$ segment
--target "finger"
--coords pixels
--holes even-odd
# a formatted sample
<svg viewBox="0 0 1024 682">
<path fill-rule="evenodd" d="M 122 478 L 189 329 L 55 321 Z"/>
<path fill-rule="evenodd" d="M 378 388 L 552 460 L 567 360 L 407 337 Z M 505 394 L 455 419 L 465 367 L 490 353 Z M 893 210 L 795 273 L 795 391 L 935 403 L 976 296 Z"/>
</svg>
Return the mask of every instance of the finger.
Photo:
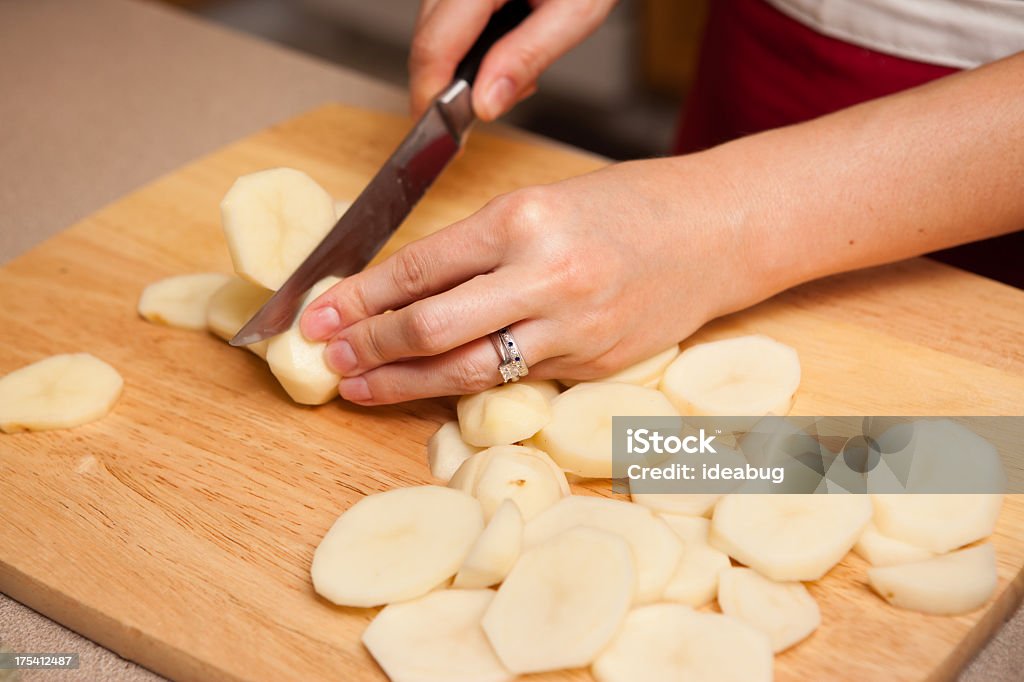
<svg viewBox="0 0 1024 682">
<path fill-rule="evenodd" d="M 349 325 L 392 309 L 400 308 L 423 297 L 449 289 L 479 274 L 493 270 L 500 264 L 504 249 L 501 231 L 493 228 L 492 212 L 486 210 L 407 245 L 384 261 L 357 274 L 344 279 L 311 303 L 300 318 L 300 329 L 309 340 L 327 340 Z"/>
<path fill-rule="evenodd" d="M 416 399 L 477 392 L 501 383 L 501 376 L 498 369 L 499 357 L 489 338 L 484 337 L 437 356 L 387 364 L 356 377 L 342 379 L 338 386 L 341 396 L 347 400 L 365 405 L 388 404 Z M 550 323 L 540 320 L 528 320 L 512 325 L 512 331 L 527 362 L 539 363 L 557 353 L 557 335 L 553 334 Z M 532 370 L 529 379 L 535 376 Z"/>
<path fill-rule="evenodd" d="M 577 0 L 549 0 L 538 7 L 514 30 L 497 42 L 485 57 L 473 88 L 473 109 L 478 117 L 486 121 L 493 120 L 510 109 L 519 99 L 523 98 L 544 70 L 560 57 L 578 44 L 597 27 L 611 9 L 606 2 L 584 2 Z"/>
<path fill-rule="evenodd" d="M 457 65 L 483 30 L 493 12 L 502 4 L 502 0 L 438 0 L 424 17 L 413 38 L 409 59 L 411 110 L 414 116 L 421 115 L 433 97 L 451 81 Z"/>
<path fill-rule="evenodd" d="M 540 297 L 530 291 L 530 278 L 521 267 L 506 267 L 492 273 L 480 275 L 446 292 L 418 301 L 387 315 L 377 315 L 360 321 L 347 328 L 331 341 L 325 352 L 326 362 L 336 372 L 344 376 L 355 376 L 396 360 L 435 355 L 454 349 L 503 327 L 512 319 L 530 317 L 538 312 L 536 302 Z"/>
</svg>

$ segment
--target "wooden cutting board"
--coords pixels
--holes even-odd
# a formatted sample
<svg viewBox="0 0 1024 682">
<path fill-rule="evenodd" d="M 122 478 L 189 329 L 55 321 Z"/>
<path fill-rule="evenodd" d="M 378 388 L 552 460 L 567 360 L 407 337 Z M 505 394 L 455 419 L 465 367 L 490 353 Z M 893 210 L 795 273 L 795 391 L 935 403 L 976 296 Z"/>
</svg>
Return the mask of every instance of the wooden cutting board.
<svg viewBox="0 0 1024 682">
<path fill-rule="evenodd" d="M 53 353 L 88 350 L 119 368 L 127 382 L 123 397 L 110 417 L 74 430 L 0 436 L 0 591 L 165 676 L 191 680 L 234 679 L 375 680 L 383 676 L 358 640 L 374 611 L 334 607 L 314 595 L 308 573 L 313 548 L 338 514 L 364 495 L 396 486 L 429 482 L 424 443 L 437 424 L 452 415 L 451 401 L 428 401 L 372 410 L 336 403 L 313 409 L 292 405 L 259 359 L 207 335 L 146 324 L 134 312 L 142 286 L 165 275 L 208 270 L 231 271 L 219 225 L 218 202 L 237 175 L 284 164 L 306 170 L 338 197 L 353 198 L 407 130 L 406 119 L 330 105 L 239 142 L 131 194 L 0 269 L 0 374 Z M 805 375 L 795 412 L 806 414 L 1019 414 L 1024 390 L 1024 293 L 928 261 L 917 260 L 811 284 L 709 326 L 697 338 L 760 331 L 798 348 Z M 891 608 L 865 588 L 865 563 L 852 556 L 811 589 L 822 605 L 823 626 L 810 640 L 776 659 L 778 680 L 949 679 L 1017 606 L 1024 586 L 1024 499 L 1008 499 L 994 540 L 1001 574 L 998 595 L 985 609 L 962 617 L 929 617 Z M 452 165 L 387 249 L 466 216 L 500 192 L 593 170 L 601 160 L 557 148 L 476 132 L 463 156 Z M 588 679 L 582 670 L 543 679 Z M 609 495 L 607 484 L 590 488 Z"/>
</svg>

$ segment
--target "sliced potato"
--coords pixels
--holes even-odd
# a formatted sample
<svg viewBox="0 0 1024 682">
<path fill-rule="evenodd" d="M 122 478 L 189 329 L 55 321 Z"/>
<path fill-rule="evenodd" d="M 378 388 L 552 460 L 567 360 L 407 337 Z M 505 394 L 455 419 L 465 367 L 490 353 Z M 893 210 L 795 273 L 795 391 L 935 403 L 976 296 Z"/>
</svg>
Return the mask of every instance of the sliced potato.
<svg viewBox="0 0 1024 682">
<path fill-rule="evenodd" d="M 571 492 L 564 474 L 546 454 L 535 449 L 511 445 L 489 448 L 467 460 L 459 469 L 449 482 L 449 486 L 470 493 L 480 501 L 486 518 L 490 519 L 503 500 L 510 499 L 518 506 L 525 520 L 529 520 Z"/>
<path fill-rule="evenodd" d="M 561 394 L 552 401 L 551 421 L 535 435 L 531 442 L 545 452 L 566 471 L 584 478 L 610 478 L 613 474 L 612 416 L 679 416 L 663 394 L 654 390 L 623 383 L 581 383 Z"/>
<path fill-rule="evenodd" d="M 868 570 L 868 582 L 872 589 L 890 603 L 900 608 L 936 615 L 952 615 L 970 612 L 984 605 L 994 595 L 998 580 L 994 548 L 987 543 L 922 561 L 883 567 L 873 567 Z"/>
<path fill-rule="evenodd" d="M 647 493 L 633 492 L 631 496 L 632 501 L 649 508 L 660 514 L 667 515 L 677 515 L 687 517 L 710 517 L 718 500 L 723 496 L 719 494 L 695 493 Z"/>
<path fill-rule="evenodd" d="M 670 347 L 646 359 L 636 363 L 609 376 L 591 381 L 606 382 L 627 383 L 648 388 L 657 388 L 664 371 L 673 360 L 680 354 L 679 344 L 675 344 Z M 569 379 L 564 379 L 559 381 L 567 387 L 572 387 L 582 382 Z"/>
<path fill-rule="evenodd" d="M 479 447 L 509 445 L 528 439 L 548 423 L 551 417 L 551 408 L 548 400 L 542 392 L 529 384 L 516 382 L 504 384 L 475 394 L 462 396 L 458 401 L 457 410 L 462 437 L 466 443 Z"/>
<path fill-rule="evenodd" d="M 232 277 L 210 297 L 206 312 L 206 325 L 209 330 L 224 340 L 231 340 L 237 333 L 259 310 L 274 293 L 239 277 Z M 261 358 L 265 358 L 268 339 L 247 346 L 247 348 Z"/>
<path fill-rule="evenodd" d="M 731 565 L 729 558 L 726 554 L 703 542 L 684 544 L 682 555 L 663 593 L 663 600 L 699 607 L 709 603 L 715 599 L 719 588 L 719 576 L 723 570 L 728 569 Z"/>
<path fill-rule="evenodd" d="M 704 682 L 762 682 L 773 680 L 773 660 L 772 651 L 766 636 L 742 622 L 717 613 L 702 613 L 680 604 L 656 604 L 635 609 L 629 613 L 621 630 L 608 648 L 598 657 L 593 666 L 593 673 L 598 682 L 663 682 L 667 681 Z"/>
<path fill-rule="evenodd" d="M 694 345 L 686 350 L 667 367 L 659 387 L 682 415 L 738 416 L 785 415 L 791 408 L 800 380 L 800 363 L 795 350 L 764 335 L 752 335 Z"/>
<path fill-rule="evenodd" d="M 464 492 L 430 485 L 395 489 L 365 497 L 344 512 L 327 533 L 315 551 L 311 571 L 314 588 L 322 596 L 338 605 L 368 607 L 416 598 L 430 591 L 456 574 L 484 527 L 483 515 L 478 502 Z"/>
<path fill-rule="evenodd" d="M 873 523 L 868 523 L 852 550 L 874 566 L 888 566 L 919 561 L 934 557 L 935 553 L 928 550 L 887 536 L 881 533 Z"/>
<path fill-rule="evenodd" d="M 149 285 L 144 289 L 138 302 L 138 312 L 145 320 L 159 324 L 187 329 L 197 330 L 206 329 L 206 312 L 211 297 L 231 278 L 227 275 L 216 273 L 196 273 L 165 278 Z"/>
<path fill-rule="evenodd" d="M 0 430 L 8 433 L 70 428 L 100 419 L 111 410 L 122 392 L 123 379 L 113 367 L 92 355 L 85 353 L 55 355 L 20 368 L 0 378 Z"/>
<path fill-rule="evenodd" d="M 767 635 L 775 652 L 780 652 L 807 638 L 821 625 L 820 607 L 801 582 L 777 582 L 767 579 L 751 569 L 735 567 L 719 573 L 718 602 L 724 614 L 744 622 Z"/>
<path fill-rule="evenodd" d="M 634 584 L 633 560 L 628 545 L 620 538 L 608 533 L 588 528 L 574 528 L 536 545 L 524 553 L 505 580 L 483 618 L 483 628 L 502 662 L 515 673 L 528 673 L 587 666 L 614 637 L 628 611 Z"/>
<path fill-rule="evenodd" d="M 527 523 L 524 536 L 524 547 L 530 548 L 572 528 L 581 527 L 593 528 L 614 534 L 624 539 L 629 545 L 636 562 L 636 583 L 634 597 L 636 603 L 649 603 L 660 598 L 680 559 L 682 546 L 679 540 L 663 521 L 644 508 L 627 502 L 587 496 L 574 496 L 564 498 Z"/>
<path fill-rule="evenodd" d="M 937 553 L 943 553 L 987 537 L 993 533 L 1002 504 L 1002 496 L 993 494 L 944 494 L 905 493 L 875 495 L 871 496 L 874 507 L 874 523 L 881 533 L 891 538 Z"/>
<path fill-rule="evenodd" d="M 274 168 L 238 177 L 221 202 L 222 222 L 232 260 L 237 274 L 267 289 L 277 291 L 319 243 L 336 222 L 334 199 L 306 173 L 290 168 Z"/>
<path fill-rule="evenodd" d="M 817 580 L 841 560 L 857 541 L 872 515 L 871 501 L 864 495 L 841 494 L 831 495 L 801 494 L 736 493 L 724 496 L 716 506 L 711 526 L 710 543 L 737 560 L 776 581 L 794 581 Z"/>
<path fill-rule="evenodd" d="M 702 517 L 679 516 L 671 514 L 657 514 L 676 535 L 685 546 L 696 543 L 709 544 L 710 520 Z"/>
<path fill-rule="evenodd" d="M 456 575 L 453 584 L 454 588 L 485 588 L 500 583 L 508 574 L 521 552 L 524 522 L 518 505 L 507 498 L 500 504 Z"/>
<path fill-rule="evenodd" d="M 538 391 L 550 402 L 562 392 L 559 383 L 553 380 L 521 380 L 515 383 L 530 386 Z"/>
<path fill-rule="evenodd" d="M 483 450 L 468 444 L 462 440 L 460 428 L 458 422 L 453 420 L 445 423 L 427 441 L 428 466 L 433 476 L 447 483 L 463 463 L 473 455 Z"/>
<path fill-rule="evenodd" d="M 480 625 L 482 617 L 492 601 L 495 592 L 488 590 L 439 590 L 413 600 L 389 605 L 377 615 L 363 633 L 361 640 L 392 682 L 505 682 L 514 678 L 496 656 Z"/>
</svg>

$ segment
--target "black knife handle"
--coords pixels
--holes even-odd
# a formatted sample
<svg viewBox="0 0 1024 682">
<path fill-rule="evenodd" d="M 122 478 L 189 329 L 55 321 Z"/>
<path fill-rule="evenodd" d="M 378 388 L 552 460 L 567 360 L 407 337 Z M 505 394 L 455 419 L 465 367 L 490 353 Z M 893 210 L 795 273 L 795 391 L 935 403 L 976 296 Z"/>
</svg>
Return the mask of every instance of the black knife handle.
<svg viewBox="0 0 1024 682">
<path fill-rule="evenodd" d="M 455 73 L 455 78 L 464 80 L 472 86 L 485 56 L 498 40 L 517 27 L 531 13 L 531 7 L 528 0 L 509 0 L 496 12 L 492 16 L 482 32 L 458 66 Z"/>
</svg>

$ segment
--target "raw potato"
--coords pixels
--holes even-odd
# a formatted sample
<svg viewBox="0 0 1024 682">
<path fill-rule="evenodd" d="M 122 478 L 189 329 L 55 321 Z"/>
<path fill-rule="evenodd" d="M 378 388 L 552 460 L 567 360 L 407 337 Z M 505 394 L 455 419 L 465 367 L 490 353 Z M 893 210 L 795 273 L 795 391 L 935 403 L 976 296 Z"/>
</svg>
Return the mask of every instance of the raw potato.
<svg viewBox="0 0 1024 682">
<path fill-rule="evenodd" d="M 518 506 L 512 500 L 506 499 L 500 505 L 476 542 L 455 577 L 452 587 L 459 588 L 486 588 L 501 582 L 506 577 L 520 555 L 522 545 L 524 521 Z"/>
<path fill-rule="evenodd" d="M 801 582 L 777 582 L 769 580 L 751 569 L 738 567 L 725 570 L 719 576 L 718 601 L 723 613 L 746 623 L 768 636 L 774 652 L 778 653 L 807 638 L 820 626 L 821 618 L 819 606 Z"/>
<path fill-rule="evenodd" d="M 231 340 L 238 332 L 272 296 L 273 292 L 263 288 L 239 277 L 233 277 L 217 290 L 210 298 L 206 312 L 206 324 L 209 330 L 224 340 Z M 265 358 L 269 341 L 265 339 L 245 347 L 261 358 Z"/>
<path fill-rule="evenodd" d="M 659 514 L 659 516 L 678 537 L 684 546 L 696 543 L 709 544 L 710 519 L 699 517 L 680 516 L 669 514 Z"/>
<path fill-rule="evenodd" d="M 928 550 L 887 536 L 881 533 L 873 522 L 867 525 L 852 550 L 874 566 L 888 566 L 916 562 L 934 557 L 935 553 Z"/>
<path fill-rule="evenodd" d="M 232 260 L 237 274 L 262 287 L 277 291 L 336 223 L 335 204 L 330 195 L 305 173 L 291 168 L 275 168 L 248 174 L 237 179 L 221 202 L 222 222 Z"/>
<path fill-rule="evenodd" d="M 520 380 L 517 384 L 530 386 L 537 390 L 550 402 L 562 392 L 558 382 L 551 380 L 538 380 L 524 381 Z"/>
<path fill-rule="evenodd" d="M 335 199 L 334 204 L 335 214 L 336 220 L 340 220 L 343 215 L 351 206 L 353 202 L 343 199 Z"/>
<path fill-rule="evenodd" d="M 150 284 L 143 291 L 138 302 L 138 313 L 147 321 L 170 326 L 195 330 L 206 329 L 207 319 L 206 312 L 211 296 L 231 278 L 227 275 L 216 273 L 198 273 L 169 277 Z"/>
<path fill-rule="evenodd" d="M 612 416 L 679 416 L 666 397 L 657 391 L 625 383 L 581 383 L 561 394 L 552 401 L 552 414 L 550 422 L 535 435 L 531 442 L 547 453 L 566 471 L 584 478 L 609 478 L 613 476 Z"/>
<path fill-rule="evenodd" d="M 903 493 L 871 496 L 875 511 L 874 522 L 880 532 L 887 536 L 936 553 L 944 553 L 984 538 L 993 533 L 1002 503 L 1002 496 L 991 494 L 945 494 Z"/>
<path fill-rule="evenodd" d="M 528 673 L 587 666 L 614 637 L 628 612 L 635 579 L 633 561 L 628 545 L 620 538 L 608 533 L 588 528 L 574 528 L 557 535 L 525 552 L 505 580 L 483 618 L 483 628 L 502 662 L 515 673 Z"/>
<path fill-rule="evenodd" d="M 686 517 L 710 517 L 718 500 L 723 496 L 719 494 L 683 493 L 631 493 L 632 501 L 665 515 L 678 515 Z"/>
<path fill-rule="evenodd" d="M 392 682 L 505 682 L 514 678 L 496 656 L 480 625 L 481 619 L 495 596 L 492 590 L 443 590 L 430 593 L 415 600 L 386 606 L 372 621 L 362 635 L 363 643 Z"/>
<path fill-rule="evenodd" d="M 75 427 L 101 418 L 109 412 L 117 401 L 123 388 L 123 379 L 113 367 L 90 354 L 78 353 L 52 356 L 15 370 L 0 379 L 0 430 L 7 432 L 50 430 Z"/>
<path fill-rule="evenodd" d="M 314 588 L 322 596 L 338 605 L 368 607 L 416 598 L 425 594 L 455 575 L 484 526 L 483 516 L 478 502 L 462 492 L 438 486 L 418 486 L 395 489 L 365 497 L 344 512 L 333 525 L 315 551 L 311 571 Z"/>
<path fill-rule="evenodd" d="M 795 350 L 764 335 L 751 335 L 695 345 L 687 349 L 668 366 L 659 387 L 680 413 L 686 415 L 734 416 L 785 415 L 791 408 L 801 375 L 799 359 Z"/>
<path fill-rule="evenodd" d="M 873 567 L 868 570 L 868 581 L 871 588 L 890 603 L 900 608 L 938 615 L 954 615 L 970 612 L 984 605 L 995 592 L 998 580 L 994 549 L 990 543 L 981 545 L 918 562 L 884 567 Z"/>
<path fill-rule="evenodd" d="M 716 507 L 712 521 L 710 541 L 712 545 L 725 552 L 738 561 L 777 581 L 809 581 L 819 579 L 841 560 L 852 547 L 871 518 L 872 511 L 871 502 L 865 495 L 763 494 L 736 493 L 723 497 Z"/>
<path fill-rule="evenodd" d="M 608 382 L 627 383 L 648 388 L 657 388 L 664 371 L 673 360 L 680 354 L 678 343 L 651 357 L 641 361 L 607 377 L 591 380 L 599 382 Z M 560 382 L 567 387 L 574 386 L 582 382 L 575 380 L 565 379 Z"/>
<path fill-rule="evenodd" d="M 449 482 L 449 486 L 471 494 L 480 501 L 486 520 L 490 518 L 504 500 L 511 499 L 519 508 L 525 520 L 530 520 L 565 496 L 570 495 L 570 489 L 564 474 L 545 453 L 521 446 L 507 445 L 489 448 L 467 460 Z"/>
<path fill-rule="evenodd" d="M 633 603 L 648 603 L 659 599 L 679 563 L 683 545 L 666 524 L 647 509 L 627 502 L 588 496 L 572 496 L 564 498 L 531 521 L 527 523 L 524 536 L 524 547 L 531 548 L 575 527 L 593 528 L 619 536 L 628 543 L 636 563 L 636 583 Z"/>
<path fill-rule="evenodd" d="M 432 475 L 446 483 L 450 481 L 453 475 L 465 461 L 483 449 L 466 444 L 462 439 L 458 422 L 453 420 L 445 423 L 427 441 L 428 465 Z"/>
<path fill-rule="evenodd" d="M 299 328 L 299 317 L 297 317 L 291 328 L 268 340 L 266 359 L 273 374 L 292 399 L 299 404 L 316 405 L 328 402 L 338 395 L 337 388 L 341 377 L 329 369 L 324 359 L 325 342 L 312 342 L 306 339 Z M 305 297 L 300 310 L 304 309 L 324 292 L 339 282 L 341 278 L 330 276 L 317 283 Z"/>
<path fill-rule="evenodd" d="M 729 568 L 731 564 L 728 555 L 702 542 L 684 544 L 682 555 L 677 566 L 664 591 L 663 598 L 668 601 L 680 603 L 694 607 L 699 607 L 709 603 L 715 599 L 719 588 L 719 577 L 722 571 Z"/>
<path fill-rule="evenodd" d="M 741 622 L 719 614 L 698 612 L 684 605 L 670 604 L 655 604 L 630 611 L 619 634 L 593 665 L 593 673 L 598 682 L 764 682 L 773 679 L 773 656 L 768 640 L 763 634 Z"/>
<path fill-rule="evenodd" d="M 535 387 L 517 382 L 504 384 L 475 394 L 462 396 L 458 401 L 457 412 L 463 440 L 468 444 L 480 447 L 508 445 L 530 438 L 551 420 L 551 409 L 549 400 Z"/>
</svg>

